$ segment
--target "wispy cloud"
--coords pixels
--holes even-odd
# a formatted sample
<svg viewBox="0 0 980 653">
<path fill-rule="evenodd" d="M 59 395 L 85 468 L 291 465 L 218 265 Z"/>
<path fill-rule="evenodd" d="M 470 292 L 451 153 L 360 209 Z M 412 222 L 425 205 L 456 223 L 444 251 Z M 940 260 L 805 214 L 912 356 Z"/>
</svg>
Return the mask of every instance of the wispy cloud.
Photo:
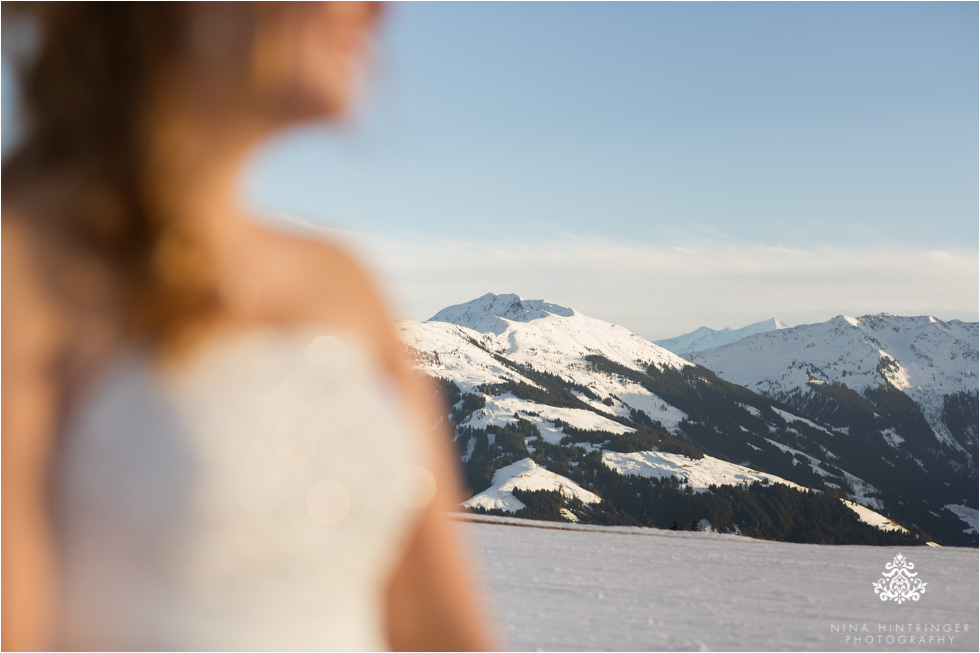
<svg viewBox="0 0 980 653">
<path fill-rule="evenodd" d="M 878 249 L 817 246 L 805 249 L 704 240 L 688 246 L 640 244 L 622 241 L 562 235 L 552 239 L 524 240 L 504 237 L 493 241 L 419 238 L 331 230 L 330 234 L 357 250 L 377 274 L 400 316 L 424 320 L 446 305 L 463 302 L 488 292 L 514 292 L 528 298 L 542 298 L 624 326 L 650 338 L 670 337 L 704 325 L 715 328 L 740 326 L 774 316 L 790 324 L 822 321 L 839 314 L 859 315 L 882 312 L 910 315 L 930 314 L 945 319 L 978 320 L 978 252 L 974 250 L 943 251 L 888 245 Z"/>
</svg>

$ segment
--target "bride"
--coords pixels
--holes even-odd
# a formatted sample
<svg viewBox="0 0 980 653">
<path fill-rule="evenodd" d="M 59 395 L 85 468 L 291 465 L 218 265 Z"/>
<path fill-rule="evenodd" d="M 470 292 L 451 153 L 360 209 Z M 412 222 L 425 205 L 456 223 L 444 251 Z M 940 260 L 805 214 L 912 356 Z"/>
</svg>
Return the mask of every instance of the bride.
<svg viewBox="0 0 980 653">
<path fill-rule="evenodd" d="M 452 467 L 431 392 L 409 371 L 375 287 L 357 262 L 338 247 L 250 222 L 236 198 L 235 185 L 244 159 L 258 143 L 285 128 L 312 121 L 344 119 L 350 109 L 380 10 L 372 3 L 33 3 L 10 10 L 36 29 L 32 50 L 22 60 L 23 139 L 3 168 L 2 332 L 3 649 L 478 649 L 488 646 L 463 555 L 445 516 L 457 499 Z"/>
</svg>

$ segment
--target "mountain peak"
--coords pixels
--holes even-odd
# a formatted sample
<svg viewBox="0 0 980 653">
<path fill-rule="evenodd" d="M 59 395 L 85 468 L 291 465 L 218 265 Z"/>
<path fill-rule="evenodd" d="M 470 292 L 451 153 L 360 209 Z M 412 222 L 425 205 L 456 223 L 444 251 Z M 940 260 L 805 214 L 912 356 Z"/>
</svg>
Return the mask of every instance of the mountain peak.
<svg viewBox="0 0 980 653">
<path fill-rule="evenodd" d="M 570 317 L 576 313 L 572 309 L 538 299 L 529 300 L 513 293 L 499 294 L 488 293 L 471 301 L 445 308 L 429 319 L 430 322 L 447 322 L 471 328 L 481 332 L 490 332 L 499 334 L 506 330 L 508 322 L 526 322 L 551 316 Z"/>
</svg>

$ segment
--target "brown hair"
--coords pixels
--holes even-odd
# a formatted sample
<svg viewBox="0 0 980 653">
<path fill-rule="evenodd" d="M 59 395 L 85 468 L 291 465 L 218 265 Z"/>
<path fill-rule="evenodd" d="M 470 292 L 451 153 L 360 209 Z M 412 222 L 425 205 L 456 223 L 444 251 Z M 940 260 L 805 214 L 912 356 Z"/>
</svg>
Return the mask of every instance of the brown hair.
<svg viewBox="0 0 980 653">
<path fill-rule="evenodd" d="M 173 204 L 181 189 L 174 186 L 175 167 L 180 165 L 181 140 L 168 113 L 168 92 L 178 72 L 187 36 L 185 9 L 181 3 L 60 2 L 24 4 L 17 12 L 35 23 L 38 40 L 31 56 L 20 71 L 24 132 L 21 146 L 3 167 L 14 179 L 36 170 L 66 169 L 85 175 L 85 192 L 69 221 L 73 240 L 110 266 L 122 289 L 122 303 L 133 329 L 164 349 L 174 346 L 217 307 L 218 302 L 201 247 L 176 218 Z"/>
</svg>

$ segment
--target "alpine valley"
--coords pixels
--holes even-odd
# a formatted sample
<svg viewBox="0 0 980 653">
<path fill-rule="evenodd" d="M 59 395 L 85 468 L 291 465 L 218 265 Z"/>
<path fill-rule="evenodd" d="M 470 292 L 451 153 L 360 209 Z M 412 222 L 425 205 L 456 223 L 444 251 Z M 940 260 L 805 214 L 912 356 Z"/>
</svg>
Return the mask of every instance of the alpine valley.
<svg viewBox="0 0 980 653">
<path fill-rule="evenodd" d="M 470 511 L 560 521 L 730 532 L 762 538 L 811 543 L 977 545 L 978 474 L 978 323 L 886 315 L 835 318 L 823 323 L 788 328 L 776 319 L 720 335 L 703 330 L 662 343 L 684 352 L 682 357 L 623 328 L 541 300 L 526 300 L 514 294 L 489 295 L 444 309 L 425 322 L 402 321 L 396 325 L 419 370 L 436 379 L 447 404 L 470 496 L 462 505 Z"/>
</svg>

